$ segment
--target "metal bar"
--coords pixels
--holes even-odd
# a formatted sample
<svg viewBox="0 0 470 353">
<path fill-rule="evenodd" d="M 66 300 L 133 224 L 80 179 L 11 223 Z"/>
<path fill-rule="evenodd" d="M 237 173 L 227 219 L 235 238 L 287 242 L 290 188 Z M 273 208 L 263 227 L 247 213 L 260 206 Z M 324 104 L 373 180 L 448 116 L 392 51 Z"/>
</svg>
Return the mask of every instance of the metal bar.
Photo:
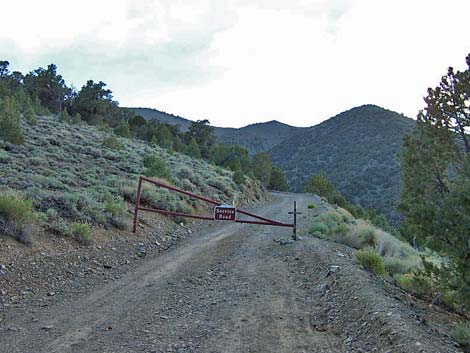
<svg viewBox="0 0 470 353">
<path fill-rule="evenodd" d="M 297 216 L 296 201 L 294 201 L 294 220 L 293 235 L 293 239 L 296 240 L 297 240 L 296 227 L 297 229 Z"/>
<path fill-rule="evenodd" d="M 234 222 L 239 223 L 249 224 L 264 225 L 274 226 L 287 227 L 293 227 L 293 224 L 274 223 L 268 222 L 253 221 L 247 220 L 237 220 Z"/>
<path fill-rule="evenodd" d="M 134 221 L 133 232 L 136 232 L 138 221 L 138 212 L 139 210 L 157 213 L 165 215 L 178 216 L 191 218 L 205 220 L 214 220 L 214 217 L 195 215 L 191 215 L 179 212 L 170 211 L 159 209 L 149 208 L 140 206 L 140 202 L 142 189 L 142 182 L 146 181 L 156 186 L 168 189 L 205 202 L 218 206 L 222 205 L 222 203 L 213 200 L 163 183 L 141 176 L 140 175 L 139 180 L 134 217 Z M 276 221 L 239 209 L 235 210 L 241 214 L 257 219 L 262 221 L 240 220 L 238 219 L 234 222 L 238 223 L 275 226 L 294 228 L 294 232 L 295 234 L 296 223 L 295 215 L 294 217 L 294 224 L 287 224 Z M 295 205 L 294 207 L 294 214 L 295 214 Z"/>
<path fill-rule="evenodd" d="M 144 207 L 140 207 L 139 210 L 157 213 L 166 215 L 179 216 L 204 220 L 214 220 L 214 218 L 212 217 L 206 216 L 192 215 L 178 212 L 170 211 L 159 209 L 148 208 Z"/>
<path fill-rule="evenodd" d="M 204 201 L 217 206 L 221 205 L 221 203 L 208 198 L 203 197 L 184 190 L 159 182 L 153 180 L 145 177 L 141 177 L 143 181 L 144 180 L 147 181 L 157 186 L 165 188 L 173 191 L 178 192 L 191 197 L 197 199 Z"/>
<path fill-rule="evenodd" d="M 137 229 L 138 217 L 138 213 L 140 206 L 140 201 L 142 185 L 142 177 L 139 177 L 138 189 L 137 191 L 136 198 L 136 202 L 134 214 L 133 227 L 133 233 L 135 233 Z"/>
<path fill-rule="evenodd" d="M 262 220 L 271 224 L 276 224 L 280 225 L 284 223 L 279 222 L 266 218 L 259 216 L 249 212 L 243 210 L 237 209 L 237 213 L 238 212 L 245 215 L 258 219 Z"/>
</svg>

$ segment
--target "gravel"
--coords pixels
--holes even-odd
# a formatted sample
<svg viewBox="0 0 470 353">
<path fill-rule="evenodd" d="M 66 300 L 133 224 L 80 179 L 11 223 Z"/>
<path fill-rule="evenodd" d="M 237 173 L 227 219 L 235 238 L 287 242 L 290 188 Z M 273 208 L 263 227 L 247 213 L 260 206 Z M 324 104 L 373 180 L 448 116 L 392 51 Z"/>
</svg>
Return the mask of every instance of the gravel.
<svg viewBox="0 0 470 353">
<path fill-rule="evenodd" d="M 120 234 L 89 249 L 81 248 L 62 252 L 37 254 L 5 264 L 7 275 L 0 282 L 8 302 L 6 318 L 0 325 L 0 352 L 319 352 L 460 352 L 451 338 L 449 326 L 457 317 L 412 297 L 389 283 L 362 269 L 354 260 L 354 250 L 343 245 L 312 238 L 305 232 L 314 212 L 306 209 L 308 204 L 317 203 L 320 209 L 319 200 L 307 195 L 276 195 L 274 202 L 257 210 L 263 215 L 286 222 L 294 198 L 304 214 L 300 217 L 298 230 L 304 240 L 282 245 L 278 239 L 289 239 L 288 229 L 274 227 L 244 226 L 232 223 L 213 226 L 194 224 L 190 235 L 187 228 L 160 221 L 144 220 L 148 224 L 135 239 Z M 144 247 L 146 256 L 140 256 Z"/>
</svg>

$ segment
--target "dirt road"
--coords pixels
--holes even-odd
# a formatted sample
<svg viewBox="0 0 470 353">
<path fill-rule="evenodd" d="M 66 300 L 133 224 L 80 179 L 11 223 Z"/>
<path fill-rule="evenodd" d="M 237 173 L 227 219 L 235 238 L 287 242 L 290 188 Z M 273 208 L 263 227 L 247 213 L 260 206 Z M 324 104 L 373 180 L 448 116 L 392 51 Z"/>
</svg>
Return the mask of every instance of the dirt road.
<svg viewBox="0 0 470 353">
<path fill-rule="evenodd" d="M 448 335 L 448 330 L 436 319 L 405 294 L 360 268 L 355 262 L 353 250 L 344 246 L 315 239 L 307 235 L 308 222 L 314 212 L 322 212 L 321 202 L 310 195 L 276 195 L 272 203 L 259 209 L 257 213 L 288 222 L 293 200 L 297 200 L 299 210 L 305 213 L 300 218 L 299 233 L 304 236 L 302 241 L 282 245 L 276 240 L 289 238 L 290 229 L 232 224 L 223 224 L 183 241 L 177 246 L 159 255 L 149 255 L 132 271 L 124 272 L 113 282 L 94 285 L 86 293 L 60 298 L 50 306 L 30 308 L 11 308 L 0 330 L 0 352 L 265 352 L 458 352 Z M 316 210 L 307 210 L 307 203 L 317 203 Z"/>
</svg>

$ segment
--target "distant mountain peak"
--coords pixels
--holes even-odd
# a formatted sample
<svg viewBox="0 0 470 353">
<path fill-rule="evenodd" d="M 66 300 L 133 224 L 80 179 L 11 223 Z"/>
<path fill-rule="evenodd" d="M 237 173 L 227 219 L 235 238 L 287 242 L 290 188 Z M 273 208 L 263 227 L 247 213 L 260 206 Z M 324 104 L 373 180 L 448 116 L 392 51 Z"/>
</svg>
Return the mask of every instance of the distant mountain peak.
<svg viewBox="0 0 470 353">
<path fill-rule="evenodd" d="M 400 178 L 397 160 L 397 154 L 402 144 L 403 136 L 413 128 L 415 121 L 397 113 L 372 104 L 366 104 L 343 112 L 319 124 L 306 129 L 302 129 L 269 151 L 273 163 L 284 170 L 292 188 L 300 191 L 310 176 L 323 170 L 342 194 L 349 200 L 365 207 L 372 207 L 379 211 L 385 213 L 391 221 L 398 220 L 393 208 L 399 194 Z"/>
</svg>

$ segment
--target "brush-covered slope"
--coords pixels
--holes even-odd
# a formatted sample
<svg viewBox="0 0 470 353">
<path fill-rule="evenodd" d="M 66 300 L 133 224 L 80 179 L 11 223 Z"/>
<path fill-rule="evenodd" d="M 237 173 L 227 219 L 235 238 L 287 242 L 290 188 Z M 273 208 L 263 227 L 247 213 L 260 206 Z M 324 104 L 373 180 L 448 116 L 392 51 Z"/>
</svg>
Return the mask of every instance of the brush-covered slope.
<svg viewBox="0 0 470 353">
<path fill-rule="evenodd" d="M 232 172 L 209 164 L 202 160 L 194 159 L 180 153 L 171 153 L 159 147 L 155 147 L 138 140 L 114 137 L 107 129 L 99 129 L 86 124 L 74 125 L 63 123 L 52 117 L 40 117 L 37 124 L 33 126 L 22 124 L 26 142 L 22 145 L 15 145 L 0 141 L 0 195 L 18 192 L 33 203 L 34 210 L 40 215 L 39 220 L 45 221 L 41 226 L 55 233 L 65 233 L 71 222 L 84 222 L 96 226 L 128 228 L 130 222 L 128 210 L 134 202 L 138 177 L 144 173 L 143 159 L 147 156 L 155 156 L 163 160 L 171 175 L 169 182 L 184 189 L 229 203 L 235 202 L 241 203 L 262 198 L 264 192 L 258 183 L 250 179 L 242 186 L 236 185 L 232 179 Z M 191 212 L 205 206 L 183 196 L 145 185 L 143 196 L 143 204 L 183 212 Z"/>
<path fill-rule="evenodd" d="M 293 189 L 301 190 L 310 176 L 323 170 L 337 188 L 347 199 L 364 207 L 372 207 L 384 213 L 392 220 L 396 217 L 393 210 L 399 194 L 400 184 L 399 166 L 397 160 L 397 153 L 401 146 L 404 134 L 408 133 L 414 125 L 414 121 L 399 114 L 373 105 L 364 105 L 342 113 L 318 125 L 300 131 L 289 139 L 271 150 L 270 155 L 274 164 L 280 166 L 285 172 Z"/>
</svg>

